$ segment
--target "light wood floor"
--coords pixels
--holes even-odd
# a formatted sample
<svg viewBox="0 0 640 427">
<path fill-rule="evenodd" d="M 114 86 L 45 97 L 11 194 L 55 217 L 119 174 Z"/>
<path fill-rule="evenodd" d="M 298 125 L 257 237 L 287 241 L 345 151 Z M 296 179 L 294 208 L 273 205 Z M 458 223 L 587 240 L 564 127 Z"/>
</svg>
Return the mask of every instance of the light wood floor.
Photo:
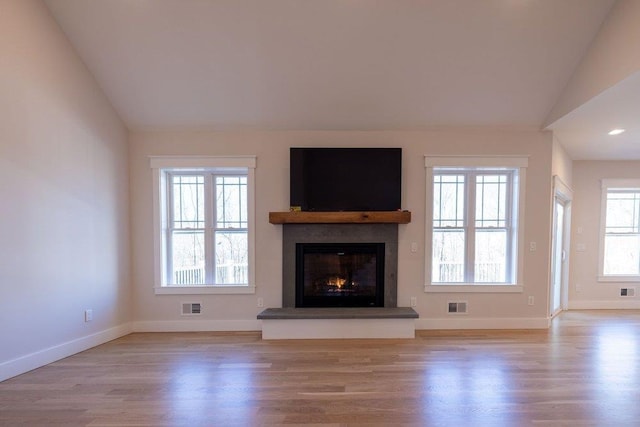
<svg viewBox="0 0 640 427">
<path fill-rule="evenodd" d="M 257 425 L 386 426 L 412 425 L 419 426 L 640 426 L 640 311 L 563 312 L 548 331 L 513 331 L 421 332 L 415 340 L 373 340 L 261 341 L 258 334 L 173 333 L 133 334 L 0 383 L 0 425 L 63 426 L 248 426 Z"/>
</svg>

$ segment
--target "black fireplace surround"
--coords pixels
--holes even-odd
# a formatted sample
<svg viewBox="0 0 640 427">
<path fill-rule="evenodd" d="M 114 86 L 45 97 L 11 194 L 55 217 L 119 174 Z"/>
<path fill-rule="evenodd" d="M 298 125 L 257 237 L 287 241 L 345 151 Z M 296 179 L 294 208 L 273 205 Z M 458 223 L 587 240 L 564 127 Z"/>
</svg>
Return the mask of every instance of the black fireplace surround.
<svg viewBox="0 0 640 427">
<path fill-rule="evenodd" d="M 296 307 L 384 307 L 384 267 L 385 243 L 296 243 Z"/>
</svg>

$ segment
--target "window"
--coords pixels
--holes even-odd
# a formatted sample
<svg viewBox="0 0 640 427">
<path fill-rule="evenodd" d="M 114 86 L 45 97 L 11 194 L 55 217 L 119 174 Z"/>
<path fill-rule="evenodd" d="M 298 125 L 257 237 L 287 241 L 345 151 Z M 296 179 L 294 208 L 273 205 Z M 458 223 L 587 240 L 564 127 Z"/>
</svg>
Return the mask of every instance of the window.
<svg viewBox="0 0 640 427">
<path fill-rule="evenodd" d="M 428 207 L 427 244 L 429 248 L 427 262 L 427 291 L 435 291 L 435 287 L 444 287 L 451 290 L 447 285 L 483 285 L 483 291 L 487 290 L 487 286 L 499 286 L 504 292 L 504 285 L 515 285 L 521 282 L 518 278 L 521 251 L 519 245 L 521 230 L 518 219 L 521 201 L 520 192 L 527 159 L 470 157 L 426 157 L 427 174 L 427 193 Z"/>
<path fill-rule="evenodd" d="M 154 173 L 154 184 L 156 196 L 154 221 L 156 232 L 156 293 L 245 293 L 254 291 L 253 279 L 253 172 L 256 158 L 175 158 L 153 157 L 151 162 Z"/>
<path fill-rule="evenodd" d="M 603 180 L 602 191 L 602 214 L 600 240 L 600 279 L 606 281 L 640 281 L 640 180 Z"/>
</svg>

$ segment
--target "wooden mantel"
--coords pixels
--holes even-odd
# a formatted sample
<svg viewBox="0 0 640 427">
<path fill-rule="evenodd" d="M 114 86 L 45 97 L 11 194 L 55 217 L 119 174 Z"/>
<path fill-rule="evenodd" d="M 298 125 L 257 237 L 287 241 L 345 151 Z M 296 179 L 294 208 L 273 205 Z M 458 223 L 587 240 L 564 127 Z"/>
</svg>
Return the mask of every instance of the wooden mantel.
<svg viewBox="0 0 640 427">
<path fill-rule="evenodd" d="M 351 224 L 364 224 L 385 223 L 406 224 L 411 221 L 411 212 L 407 211 L 368 211 L 346 212 L 311 212 L 290 211 L 286 212 L 269 212 L 269 222 L 273 224 L 328 224 L 332 223 Z"/>
</svg>

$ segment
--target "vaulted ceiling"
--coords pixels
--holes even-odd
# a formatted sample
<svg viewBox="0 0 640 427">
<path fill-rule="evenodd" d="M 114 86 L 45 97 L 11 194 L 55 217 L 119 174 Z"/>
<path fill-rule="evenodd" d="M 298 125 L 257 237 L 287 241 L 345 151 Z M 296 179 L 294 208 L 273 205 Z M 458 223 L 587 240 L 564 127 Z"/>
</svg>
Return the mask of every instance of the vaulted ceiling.
<svg viewBox="0 0 640 427">
<path fill-rule="evenodd" d="M 613 94 L 602 103 L 586 108 L 597 96 L 559 108 L 566 91 L 611 11 L 614 0 L 408 0 L 378 1 L 356 0 L 45 0 L 49 8 L 129 129 L 269 129 L 336 130 L 420 129 L 436 127 L 496 127 L 534 129 L 553 128 L 574 158 L 607 158 L 608 153 L 593 152 L 574 143 L 576 123 L 585 122 L 581 130 L 593 133 L 598 109 L 608 111 L 619 101 Z M 627 98 L 629 87 L 640 88 L 639 82 L 627 81 L 627 87 L 619 90 Z M 631 98 L 626 113 L 640 102 Z M 580 115 L 580 106 L 589 110 Z"/>
</svg>

